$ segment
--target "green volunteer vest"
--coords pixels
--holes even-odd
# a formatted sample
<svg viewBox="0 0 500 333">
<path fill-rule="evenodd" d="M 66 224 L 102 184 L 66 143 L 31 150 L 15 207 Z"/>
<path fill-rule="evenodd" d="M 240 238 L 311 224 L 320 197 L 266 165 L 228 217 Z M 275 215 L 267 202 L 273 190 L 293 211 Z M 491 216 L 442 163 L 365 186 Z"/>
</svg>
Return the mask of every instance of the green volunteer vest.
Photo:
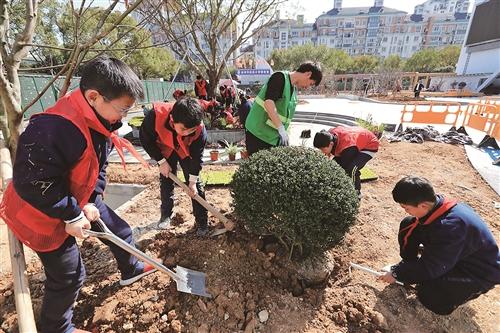
<svg viewBox="0 0 500 333">
<path fill-rule="evenodd" d="M 267 82 L 261 89 L 255 99 L 245 123 L 246 129 L 251 132 L 254 136 L 271 145 L 277 145 L 278 143 L 279 135 L 277 129 L 269 118 L 264 106 L 264 102 L 267 89 Z M 280 119 L 286 130 L 288 128 L 294 115 L 297 102 L 296 90 L 294 89 L 292 96 L 290 96 L 290 81 L 288 72 L 282 72 L 285 78 L 285 82 L 282 97 L 275 102 L 276 108 Z"/>
</svg>

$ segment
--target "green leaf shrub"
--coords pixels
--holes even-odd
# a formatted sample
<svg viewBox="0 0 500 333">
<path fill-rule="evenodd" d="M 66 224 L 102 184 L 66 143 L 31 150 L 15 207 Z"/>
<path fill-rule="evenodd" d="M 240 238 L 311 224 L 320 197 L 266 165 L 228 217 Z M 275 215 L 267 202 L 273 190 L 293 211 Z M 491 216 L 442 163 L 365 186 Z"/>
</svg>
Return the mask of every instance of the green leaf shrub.
<svg viewBox="0 0 500 333">
<path fill-rule="evenodd" d="M 234 175 L 231 187 L 236 213 L 250 231 L 263 235 L 273 234 L 286 246 L 291 257 L 294 249 L 299 249 L 303 257 L 318 253 L 338 243 L 355 220 L 358 208 L 358 200 L 352 182 L 337 163 L 329 160 L 317 150 L 303 147 L 278 147 L 261 151 L 242 163 Z"/>
</svg>

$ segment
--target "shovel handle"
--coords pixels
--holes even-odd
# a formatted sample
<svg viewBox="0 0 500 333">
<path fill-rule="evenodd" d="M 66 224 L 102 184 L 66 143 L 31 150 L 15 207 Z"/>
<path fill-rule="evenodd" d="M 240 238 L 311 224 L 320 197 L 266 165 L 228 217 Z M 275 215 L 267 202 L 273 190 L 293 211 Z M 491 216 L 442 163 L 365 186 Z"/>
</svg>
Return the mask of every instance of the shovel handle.
<svg viewBox="0 0 500 333">
<path fill-rule="evenodd" d="M 161 271 L 167 274 L 175 280 L 178 281 L 184 281 L 181 277 L 174 272 L 155 260 L 136 248 L 115 235 L 107 228 L 103 221 L 99 218 L 96 222 L 103 231 L 102 232 L 98 232 L 90 230 L 83 230 L 90 236 L 107 239 L 127 252 L 149 264 Z"/>
<path fill-rule="evenodd" d="M 371 269 L 354 263 L 350 263 L 350 267 L 364 271 L 376 276 L 380 276 L 385 275 L 382 273 Z M 397 284 L 402 286 L 404 285 L 402 282 L 398 281 L 396 281 Z"/>
<path fill-rule="evenodd" d="M 207 201 L 197 194 L 193 198 L 220 220 L 225 225 L 231 224 L 232 222 L 228 219 L 218 210 L 210 204 Z M 169 172 L 169 177 L 179 186 L 185 191 L 183 192 L 189 193 L 190 191 L 188 186 L 183 182 L 175 175 L 171 172 Z"/>
</svg>

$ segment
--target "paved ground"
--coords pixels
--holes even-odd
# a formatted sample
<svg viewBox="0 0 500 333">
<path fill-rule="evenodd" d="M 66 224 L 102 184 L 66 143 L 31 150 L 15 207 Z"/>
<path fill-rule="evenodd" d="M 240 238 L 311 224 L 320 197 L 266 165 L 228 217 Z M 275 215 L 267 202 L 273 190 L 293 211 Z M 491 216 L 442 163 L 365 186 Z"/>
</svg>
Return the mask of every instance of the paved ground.
<svg viewBox="0 0 500 333">
<path fill-rule="evenodd" d="M 400 124 L 402 105 L 394 104 L 373 103 L 362 101 L 358 101 L 341 98 L 307 98 L 305 104 L 298 104 L 297 111 L 330 113 L 335 114 L 346 115 L 364 119 L 370 117 L 377 123 Z M 492 155 L 500 153 L 489 150 L 481 150 L 471 147 L 466 147 L 467 154 L 472 164 L 482 176 L 495 190 L 500 196 L 500 166 L 496 166 L 492 165 Z M 292 123 L 290 131 L 291 145 L 303 145 L 312 147 L 312 139 L 315 133 L 323 129 L 329 127 L 323 125 L 300 123 Z M 473 130 L 469 130 L 468 134 L 477 145 L 482 139 L 484 134 L 478 131 Z M 454 98 L 439 98 L 440 101 L 476 102 L 477 98 L 464 99 Z M 311 129 L 311 139 L 301 139 L 300 135 L 303 129 Z M 119 130 L 119 134 L 123 136 L 132 130 L 124 121 L 124 126 Z M 120 162 L 119 157 L 114 151 L 110 158 L 110 162 Z M 439 131 L 443 132 L 448 130 L 450 126 L 433 126 Z M 146 159 L 150 158 L 147 154 L 140 146 L 136 148 Z M 134 163 L 137 161 L 127 153 L 126 158 L 127 163 Z M 210 162 L 209 154 L 209 150 L 205 150 L 204 159 L 206 162 Z M 227 156 L 220 156 L 220 163 L 228 163 Z M 142 112 L 129 114 L 127 119 L 142 114 Z M 435 110 L 443 109 L 445 107 L 435 106 Z M 419 124 L 416 126 L 425 126 L 425 124 Z"/>
</svg>

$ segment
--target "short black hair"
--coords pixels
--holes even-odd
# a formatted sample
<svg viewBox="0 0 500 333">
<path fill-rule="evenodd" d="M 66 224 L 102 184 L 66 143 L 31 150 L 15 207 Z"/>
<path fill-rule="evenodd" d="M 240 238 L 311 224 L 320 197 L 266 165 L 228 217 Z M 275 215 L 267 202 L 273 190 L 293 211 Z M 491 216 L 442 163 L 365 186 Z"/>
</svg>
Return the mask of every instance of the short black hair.
<svg viewBox="0 0 500 333">
<path fill-rule="evenodd" d="M 203 110 L 201 106 L 197 100 L 191 97 L 187 97 L 179 100 L 175 103 L 173 107 L 171 112 L 172 118 L 174 123 L 181 123 L 187 128 L 192 128 L 197 126 L 201 124 L 203 116 Z"/>
<path fill-rule="evenodd" d="M 411 176 L 406 176 L 399 180 L 392 191 L 392 195 L 395 202 L 406 205 L 417 206 L 424 202 L 436 202 L 436 196 L 432 185 L 426 178 L 415 176 L 409 175 Z"/>
<path fill-rule="evenodd" d="M 108 100 L 112 100 L 124 96 L 128 96 L 136 100 L 144 99 L 144 90 L 142 82 L 129 66 L 120 60 L 106 55 L 102 55 L 95 58 L 88 62 L 81 70 L 80 88 L 82 92 L 92 89 L 96 90 Z"/>
<path fill-rule="evenodd" d="M 325 130 L 321 130 L 321 131 L 316 133 L 313 142 L 313 146 L 316 148 L 321 148 L 328 147 L 331 142 L 334 142 L 335 138 L 329 131 Z"/>
<path fill-rule="evenodd" d="M 322 79 L 322 73 L 320 64 L 311 62 L 304 62 L 297 68 L 296 72 L 304 73 L 309 72 L 311 72 L 311 76 L 310 78 L 315 81 L 315 86 L 317 86 L 321 83 Z"/>
<path fill-rule="evenodd" d="M 202 78 L 202 76 L 201 75 L 197 75 L 196 78 L 197 80 L 201 80 Z"/>
</svg>

